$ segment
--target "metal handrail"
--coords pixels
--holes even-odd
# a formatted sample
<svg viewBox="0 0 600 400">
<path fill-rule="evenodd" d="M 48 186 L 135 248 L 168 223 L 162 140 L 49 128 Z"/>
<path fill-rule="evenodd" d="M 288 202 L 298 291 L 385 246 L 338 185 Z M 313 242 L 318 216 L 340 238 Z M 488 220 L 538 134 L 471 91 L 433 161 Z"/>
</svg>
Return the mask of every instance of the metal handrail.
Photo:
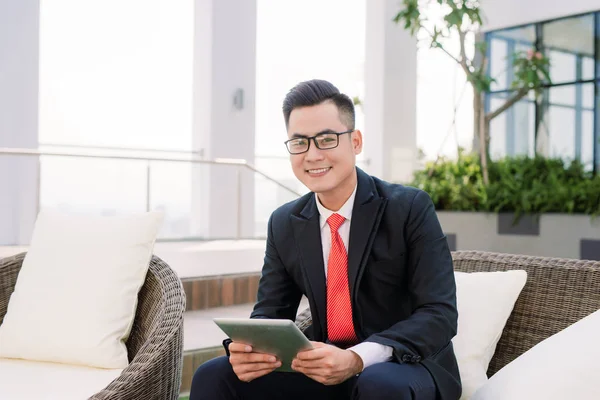
<svg viewBox="0 0 600 400">
<path fill-rule="evenodd" d="M 114 146 L 100 146 L 80 145 L 70 144 L 50 143 L 46 143 L 40 142 L 39 147 L 71 148 L 78 149 L 108 150 L 111 151 L 132 151 L 145 152 L 162 153 L 179 154 L 196 155 L 202 157 L 203 155 L 203 149 L 192 151 L 176 149 L 172 150 L 165 149 L 147 148 L 120 147 Z"/>
<path fill-rule="evenodd" d="M 252 165 L 243 159 L 229 159 L 221 158 L 212 160 L 193 158 L 153 157 L 129 155 L 94 154 L 79 152 L 43 151 L 33 149 L 21 148 L 4 148 L 0 147 L 0 155 L 17 156 L 33 156 L 38 157 L 42 156 L 63 157 L 114 160 L 139 161 L 147 162 L 146 206 L 146 210 L 150 212 L 150 162 L 157 162 L 188 163 L 197 164 L 234 166 L 238 167 L 237 177 L 237 206 L 238 210 L 237 227 L 237 237 L 241 239 L 241 207 L 242 203 L 241 194 L 241 176 L 239 167 L 243 167 L 261 176 L 298 197 L 303 195 L 275 179 L 262 172 Z M 38 189 L 38 212 L 40 203 Z"/>
<path fill-rule="evenodd" d="M 302 195 L 284 184 L 257 169 L 257 168 L 243 159 L 223 158 L 218 158 L 213 160 L 203 159 L 190 159 L 167 157 L 152 157 L 128 155 L 116 155 L 94 154 L 71 152 L 43 151 L 22 148 L 0 148 L 0 154 L 20 156 L 58 156 L 63 157 L 88 158 L 118 160 L 142 161 L 151 162 L 155 161 L 203 164 L 216 165 L 235 165 L 242 166 L 258 174 L 293 194 L 299 197 Z"/>
</svg>

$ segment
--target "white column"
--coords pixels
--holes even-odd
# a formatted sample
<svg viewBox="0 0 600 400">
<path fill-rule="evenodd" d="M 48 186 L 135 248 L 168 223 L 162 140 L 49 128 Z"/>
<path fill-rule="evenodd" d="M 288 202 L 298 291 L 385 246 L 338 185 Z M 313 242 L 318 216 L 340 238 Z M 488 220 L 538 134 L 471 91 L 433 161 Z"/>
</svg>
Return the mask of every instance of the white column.
<svg viewBox="0 0 600 400">
<path fill-rule="evenodd" d="M 365 157 L 371 161 L 367 170 L 372 174 L 392 182 L 409 182 L 412 178 L 412 173 L 415 167 L 417 151 L 416 142 L 416 83 L 417 79 L 416 60 L 416 40 L 400 26 L 391 21 L 399 10 L 399 2 L 395 0 L 367 1 L 366 22 L 365 91 L 364 109 L 365 115 Z"/>
<path fill-rule="evenodd" d="M 256 0 L 195 0 L 195 16 L 193 84 L 193 145 L 195 149 L 202 149 L 205 159 L 231 158 L 244 159 L 254 164 L 255 132 L 256 27 Z M 193 232 L 199 236 L 215 238 L 236 236 L 239 232 L 244 238 L 254 234 L 254 175 L 241 166 L 241 193 L 238 194 L 237 167 L 202 166 L 194 168 L 192 199 L 192 220 Z"/>
<path fill-rule="evenodd" d="M 21 0 L 17 1 L 0 1 L 0 147 L 38 148 L 38 99 L 39 41 L 39 0 Z M 39 166 L 37 158 L 0 155 L 0 245 L 14 245 L 29 244 L 33 227 L 37 213 Z"/>
</svg>

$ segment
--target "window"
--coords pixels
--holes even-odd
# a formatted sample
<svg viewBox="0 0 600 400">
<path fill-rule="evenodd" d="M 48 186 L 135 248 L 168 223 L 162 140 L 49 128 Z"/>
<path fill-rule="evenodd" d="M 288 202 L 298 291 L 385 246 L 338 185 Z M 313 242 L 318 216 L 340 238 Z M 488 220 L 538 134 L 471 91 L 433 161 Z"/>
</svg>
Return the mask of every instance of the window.
<svg viewBox="0 0 600 400">
<path fill-rule="evenodd" d="M 518 51 L 537 47 L 550 59 L 550 75 L 552 82 L 546 85 L 537 101 L 532 93 L 492 121 L 490 149 L 493 157 L 524 154 L 531 156 L 538 154 L 553 157 L 561 157 L 567 161 L 578 159 L 590 170 L 600 171 L 600 111 L 598 96 L 600 80 L 600 12 L 558 19 L 520 27 L 489 32 L 486 36 L 490 57 L 489 74 L 497 80 L 486 100 L 486 111 L 494 110 L 512 93 L 510 86 L 513 79 L 512 55 Z"/>
<path fill-rule="evenodd" d="M 42 150 L 54 150 L 58 147 L 86 147 L 85 151 L 102 154 L 115 152 L 114 148 L 154 149 L 191 151 L 193 28 L 193 2 L 189 0 L 174 2 L 163 0 L 149 2 L 141 0 L 124 1 L 82 2 L 75 0 L 40 1 L 40 123 L 39 132 Z M 156 162 L 147 165 L 136 161 L 48 157 L 41 157 L 40 196 L 41 207 L 55 207 L 71 211 L 109 215 L 142 211 L 147 208 L 165 210 L 165 220 L 161 233 L 161 237 L 182 237 L 190 234 L 191 169 L 188 165 Z M 148 156 L 141 151 L 135 155 Z"/>
</svg>

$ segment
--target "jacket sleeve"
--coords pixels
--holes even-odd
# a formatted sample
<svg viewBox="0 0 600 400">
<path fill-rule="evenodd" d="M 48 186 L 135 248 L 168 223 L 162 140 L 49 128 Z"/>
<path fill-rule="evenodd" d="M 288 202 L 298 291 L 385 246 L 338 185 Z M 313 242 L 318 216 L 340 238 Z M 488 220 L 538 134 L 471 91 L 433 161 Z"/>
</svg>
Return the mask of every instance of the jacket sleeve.
<svg viewBox="0 0 600 400">
<path fill-rule="evenodd" d="M 414 197 L 405 227 L 408 250 L 407 275 L 409 279 L 408 287 L 412 306 L 412 315 L 407 319 L 397 322 L 385 331 L 370 336 L 367 340 L 392 347 L 394 358 L 399 362 L 417 362 L 434 356 L 446 346 L 456 334 L 458 314 L 456 304 L 456 289 L 452 258 L 447 244 L 447 240 L 442 230 L 429 195 L 423 191 L 419 191 Z"/>
<path fill-rule="evenodd" d="M 259 281 L 257 301 L 250 318 L 289 319 L 293 321 L 295 320 L 302 293 L 284 266 L 275 244 L 274 235 L 274 214 L 269 218 L 267 240 L 262 275 Z"/>
</svg>

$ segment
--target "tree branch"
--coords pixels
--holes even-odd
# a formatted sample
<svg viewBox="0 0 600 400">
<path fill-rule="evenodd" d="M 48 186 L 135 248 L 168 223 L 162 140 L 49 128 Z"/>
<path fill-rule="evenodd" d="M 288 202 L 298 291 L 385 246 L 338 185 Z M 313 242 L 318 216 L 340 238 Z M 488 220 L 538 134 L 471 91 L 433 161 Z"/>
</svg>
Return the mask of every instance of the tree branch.
<svg viewBox="0 0 600 400">
<path fill-rule="evenodd" d="M 529 90 L 528 88 L 521 88 L 512 97 L 507 100 L 504 104 L 494 111 L 485 115 L 486 122 L 489 122 L 512 106 L 528 94 Z"/>
<path fill-rule="evenodd" d="M 435 47 L 442 50 L 457 63 L 457 64 L 462 65 L 461 61 L 449 52 L 442 46 L 438 46 L 440 47 Z M 423 28 L 428 34 L 430 36 L 433 41 L 434 39 L 434 35 L 426 28 L 422 26 L 422 30 Z M 435 39 L 435 42 L 439 43 L 440 42 Z"/>
<path fill-rule="evenodd" d="M 458 30 L 460 45 L 461 63 L 460 63 L 463 68 L 463 69 L 467 75 L 471 75 L 471 72 L 467 63 L 467 59 L 465 47 L 466 33 L 464 32 L 459 28 Z"/>
</svg>

